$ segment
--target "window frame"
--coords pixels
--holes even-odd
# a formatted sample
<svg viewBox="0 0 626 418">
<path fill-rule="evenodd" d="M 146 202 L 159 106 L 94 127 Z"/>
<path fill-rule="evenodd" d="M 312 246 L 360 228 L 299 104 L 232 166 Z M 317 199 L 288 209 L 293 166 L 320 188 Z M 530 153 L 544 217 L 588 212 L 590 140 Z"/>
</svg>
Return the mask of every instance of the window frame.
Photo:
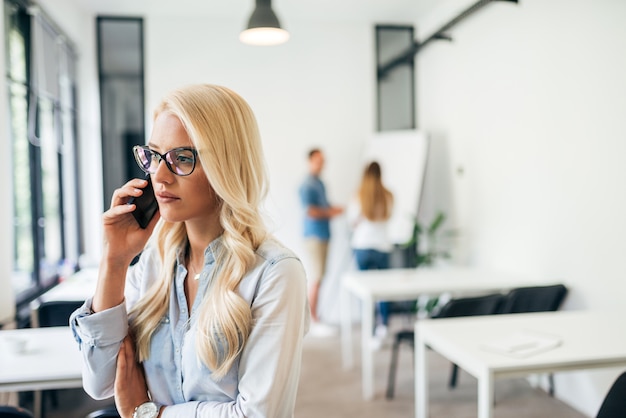
<svg viewBox="0 0 626 418">
<path fill-rule="evenodd" d="M 6 56 L 7 106 L 9 130 L 13 215 L 12 281 L 14 290 L 21 274 L 28 282 L 15 296 L 18 326 L 28 321 L 27 307 L 31 301 L 58 283 L 61 275 L 75 271 L 83 245 L 79 198 L 78 153 L 76 55 L 72 44 L 66 40 L 54 53 L 54 59 L 58 62 L 63 59 L 66 66 L 60 69 L 55 81 L 58 95 L 45 95 L 32 80 L 40 74 L 33 71 L 33 48 L 36 41 L 32 34 L 34 25 L 40 25 L 48 31 L 52 31 L 57 38 L 68 39 L 41 9 L 35 15 L 28 11 L 28 2 L 21 0 L 3 0 L 5 21 L 3 39 L 6 46 Z M 24 256 L 33 258 L 22 265 L 18 265 L 21 256 L 19 242 L 25 236 L 18 236 L 16 185 L 15 149 L 17 142 L 27 140 L 30 194 L 30 238 L 32 254 Z M 20 99 L 14 92 L 14 85 L 21 85 L 24 90 L 21 100 L 25 101 L 26 117 L 18 121 L 13 117 L 16 112 L 15 101 Z M 23 42 L 23 54 L 18 57 L 11 55 L 10 34 L 16 29 Z M 16 79 L 12 70 L 15 59 L 23 59 L 23 77 Z M 47 117 L 46 144 L 36 142 L 42 131 L 41 117 Z M 76 214 L 75 219 L 66 219 L 68 206 L 72 206 L 71 215 Z M 48 240 L 51 236 L 54 242 L 46 242 L 46 225 L 48 221 Z M 54 254 L 54 260 L 46 260 L 46 252 Z M 52 190 L 45 191 L 45 184 L 52 185 Z M 68 183 L 67 178 L 72 177 L 77 180 Z M 50 232 L 52 218 L 54 231 Z M 69 228 L 69 222 L 77 222 Z M 51 173 L 51 177 L 46 177 L 46 172 Z M 31 124 L 29 133 L 29 119 Z"/>
<path fill-rule="evenodd" d="M 414 42 L 414 27 L 411 25 L 386 25 L 375 25 L 376 64 L 377 118 L 376 130 L 380 132 L 392 130 L 409 130 L 416 129 L 417 125 L 416 109 L 415 72 L 415 62 L 413 56 L 405 61 L 399 64 L 389 71 L 382 78 L 379 73 L 379 69 L 390 61 L 403 51 L 392 51 L 393 53 L 384 50 L 385 46 L 383 40 L 383 32 L 405 32 L 407 37 L 405 50 L 412 49 Z M 384 99 L 389 96 L 384 93 L 384 88 L 393 82 L 397 82 L 398 77 L 405 76 L 399 72 L 406 70 L 405 88 L 409 93 L 408 102 L 403 104 L 408 108 L 404 109 L 408 115 L 408 120 L 396 126 L 389 126 L 389 122 L 385 117 L 386 114 L 397 113 L 397 108 L 389 109 L 389 102 Z M 384 57 L 391 55 L 391 59 Z M 397 106 L 399 102 L 395 102 Z"/>
</svg>

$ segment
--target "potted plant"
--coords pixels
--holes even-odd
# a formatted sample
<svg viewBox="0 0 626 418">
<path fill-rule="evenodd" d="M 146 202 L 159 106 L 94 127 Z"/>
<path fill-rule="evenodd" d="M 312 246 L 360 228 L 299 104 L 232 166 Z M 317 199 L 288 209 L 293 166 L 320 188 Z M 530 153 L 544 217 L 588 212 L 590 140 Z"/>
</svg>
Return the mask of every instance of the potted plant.
<svg viewBox="0 0 626 418">
<path fill-rule="evenodd" d="M 440 260 L 450 258 L 450 253 L 445 249 L 441 248 L 440 239 L 443 236 L 451 236 L 455 231 L 442 231 L 442 227 L 446 219 L 446 215 L 440 209 L 430 223 L 426 226 L 422 225 L 416 217 L 414 220 L 414 226 L 411 240 L 402 247 L 405 252 L 408 267 L 431 266 L 435 264 Z M 432 311 L 439 303 L 439 297 L 431 297 L 425 294 L 424 297 L 419 298 L 416 305 L 418 316 L 429 316 Z"/>
<path fill-rule="evenodd" d="M 414 225 L 411 240 L 400 247 L 405 253 L 407 267 L 430 266 L 436 263 L 436 260 L 450 258 L 450 254 L 447 250 L 440 248 L 439 238 L 445 233 L 440 230 L 446 219 L 446 214 L 440 210 L 436 214 L 432 221 L 426 227 L 421 224 L 417 218 L 414 218 Z M 446 235 L 450 235 L 451 231 L 447 231 Z"/>
</svg>

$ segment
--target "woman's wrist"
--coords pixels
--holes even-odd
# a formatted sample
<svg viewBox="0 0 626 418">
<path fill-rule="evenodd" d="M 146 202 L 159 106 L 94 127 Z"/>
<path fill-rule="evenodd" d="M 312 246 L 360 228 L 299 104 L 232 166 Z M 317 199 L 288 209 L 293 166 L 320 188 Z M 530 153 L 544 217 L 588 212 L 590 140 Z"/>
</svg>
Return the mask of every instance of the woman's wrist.
<svg viewBox="0 0 626 418">
<path fill-rule="evenodd" d="M 124 251 L 120 252 L 110 250 L 108 244 L 106 244 L 103 250 L 103 254 L 101 258 L 101 263 L 107 265 L 111 269 L 126 269 L 130 264 L 134 257 L 134 255 L 130 256 L 128 251 Z"/>
</svg>

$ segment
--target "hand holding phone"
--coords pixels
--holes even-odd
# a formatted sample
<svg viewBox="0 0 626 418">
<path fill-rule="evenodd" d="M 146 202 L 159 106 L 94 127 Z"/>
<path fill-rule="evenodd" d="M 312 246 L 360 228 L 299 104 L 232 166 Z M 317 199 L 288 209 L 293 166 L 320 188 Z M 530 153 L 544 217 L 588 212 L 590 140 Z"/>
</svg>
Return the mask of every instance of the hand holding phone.
<svg viewBox="0 0 626 418">
<path fill-rule="evenodd" d="M 143 188 L 143 194 L 138 197 L 132 197 L 127 204 L 135 204 L 136 207 L 132 214 L 142 229 L 146 228 L 155 214 L 158 208 L 158 204 L 154 192 L 150 176 L 147 174 L 145 179 L 148 181 L 147 187 Z"/>
</svg>

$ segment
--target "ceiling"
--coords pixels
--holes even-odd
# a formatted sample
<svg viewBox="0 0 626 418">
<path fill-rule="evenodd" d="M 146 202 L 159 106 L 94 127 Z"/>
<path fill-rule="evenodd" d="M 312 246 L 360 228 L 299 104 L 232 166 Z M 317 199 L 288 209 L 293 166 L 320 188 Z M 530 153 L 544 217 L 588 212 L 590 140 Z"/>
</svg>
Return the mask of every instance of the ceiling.
<svg viewBox="0 0 626 418">
<path fill-rule="evenodd" d="M 281 21 L 287 22 L 291 19 L 323 21 L 360 21 L 380 23 L 414 23 L 418 16 L 424 15 L 434 8 L 441 0 L 273 0 L 272 5 L 275 12 Z M 162 15 L 183 16 L 188 15 L 221 18 L 238 18 L 247 19 L 254 7 L 254 0 L 92 0 L 75 0 L 76 6 L 97 15 L 126 15 L 139 16 Z"/>
</svg>

